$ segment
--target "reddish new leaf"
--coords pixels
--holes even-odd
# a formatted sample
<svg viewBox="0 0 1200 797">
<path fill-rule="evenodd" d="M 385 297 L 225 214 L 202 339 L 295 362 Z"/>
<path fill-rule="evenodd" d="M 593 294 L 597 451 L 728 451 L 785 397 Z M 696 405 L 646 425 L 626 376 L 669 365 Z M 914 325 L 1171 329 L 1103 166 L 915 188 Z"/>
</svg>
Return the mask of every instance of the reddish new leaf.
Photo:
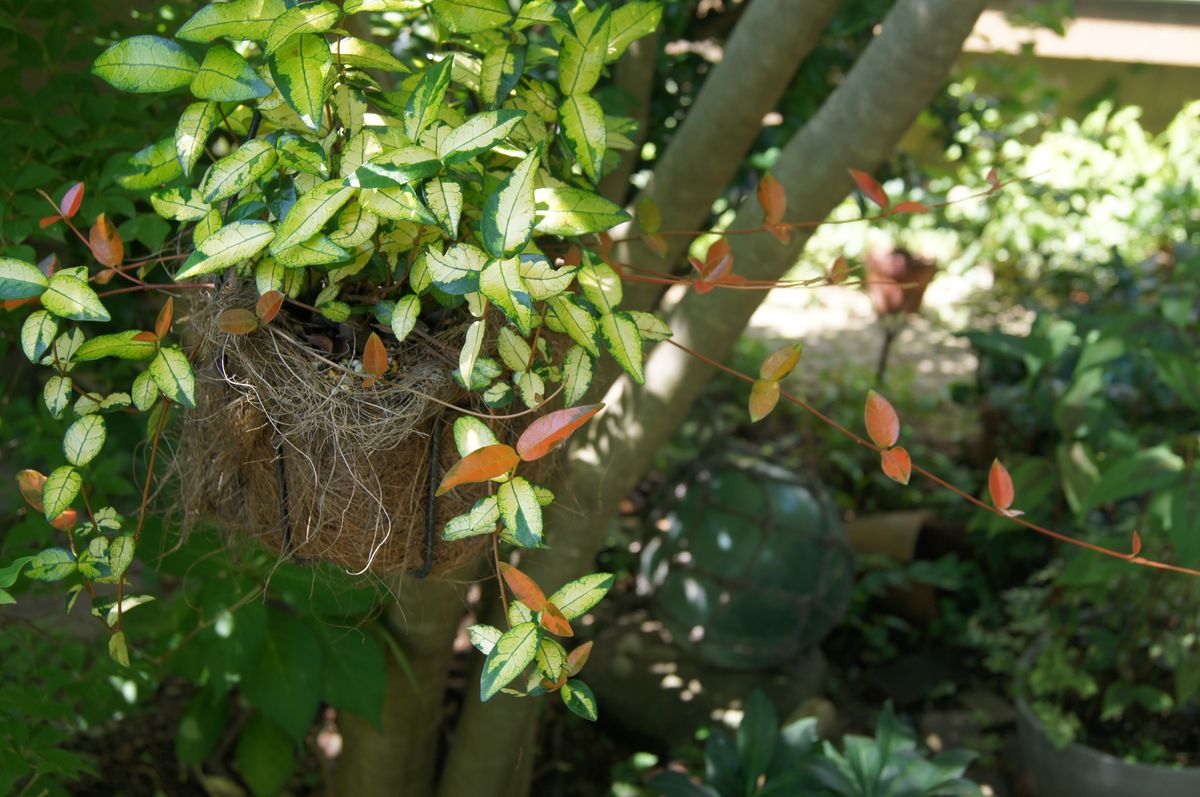
<svg viewBox="0 0 1200 797">
<path fill-rule="evenodd" d="M 764 225 L 767 232 L 777 239 L 781 244 L 789 244 L 791 236 L 791 229 L 786 225 L 768 223 Z"/>
<path fill-rule="evenodd" d="M 787 197 L 783 184 L 771 174 L 767 172 L 760 181 L 757 191 L 757 196 L 760 204 L 763 208 L 767 225 L 775 225 L 782 221 L 787 209 Z"/>
<path fill-rule="evenodd" d="M 540 623 L 543 628 L 553 634 L 564 637 L 573 637 L 574 633 L 569 621 L 553 603 L 546 603 L 541 615 L 540 616 Z"/>
<path fill-rule="evenodd" d="M 988 172 L 986 178 L 993 192 L 1002 188 L 997 169 L 993 166 Z"/>
<path fill-rule="evenodd" d="M 998 459 L 994 459 L 990 469 L 988 479 L 989 491 L 994 505 L 1001 510 L 1009 510 L 1015 497 L 1014 486 L 1010 475 L 1006 468 Z"/>
<path fill-rule="evenodd" d="M 572 677 L 578 674 L 584 667 L 590 655 L 593 645 L 593 641 L 588 641 L 574 649 L 568 654 L 567 661 L 567 672 Z"/>
<path fill-rule="evenodd" d="M 576 267 L 580 265 L 582 261 L 582 252 L 579 246 L 572 244 L 568 249 L 563 258 L 564 265 L 568 267 Z"/>
<path fill-rule="evenodd" d="M 46 481 L 46 476 L 35 470 L 27 469 L 19 472 L 16 477 L 21 494 L 26 501 L 31 507 L 39 512 L 44 511 L 43 498 L 43 488 Z"/>
<path fill-rule="evenodd" d="M 267 292 L 260 296 L 256 304 L 255 312 L 257 316 L 263 324 L 270 324 L 281 310 L 284 300 L 284 294 L 279 291 L 273 290 Z"/>
<path fill-rule="evenodd" d="M 531 424 L 519 438 L 516 445 L 516 451 L 522 460 L 534 461 L 544 456 L 566 440 L 570 435 L 604 407 L 603 402 L 560 410 L 546 414 Z"/>
<path fill-rule="evenodd" d="M 60 203 L 59 208 L 62 216 L 69 219 L 74 217 L 77 213 L 80 207 L 84 193 L 84 184 L 81 182 L 77 182 L 66 191 Z"/>
<path fill-rule="evenodd" d="M 1131 541 L 1131 549 L 1130 558 L 1135 558 L 1139 556 L 1142 548 L 1142 541 L 1139 532 L 1133 529 Z"/>
<path fill-rule="evenodd" d="M 44 229 L 54 224 L 58 221 L 62 219 L 62 215 L 54 215 L 41 218 L 39 221 L 39 228 Z"/>
<path fill-rule="evenodd" d="M 778 402 L 780 394 L 780 386 L 778 381 L 771 379 L 759 379 L 754 382 L 750 395 L 748 408 L 752 422 L 757 422 L 768 415 L 774 409 Z"/>
<path fill-rule="evenodd" d="M 451 489 L 462 484 L 483 482 L 505 474 L 512 470 L 521 459 L 511 446 L 499 444 L 478 448 L 459 461 L 447 472 L 436 493 L 440 496 Z"/>
<path fill-rule="evenodd" d="M 105 213 L 101 213 L 97 218 L 91 229 L 89 237 L 89 244 L 95 258 L 103 265 L 115 268 L 120 266 L 123 262 L 124 256 L 124 246 L 120 234 Z"/>
<path fill-rule="evenodd" d="M 156 320 L 154 331 L 159 339 L 163 338 L 169 333 L 173 318 L 173 297 L 168 297 L 166 302 L 160 311 Z"/>
<path fill-rule="evenodd" d="M 500 573 L 508 586 L 517 598 L 533 612 L 543 611 L 548 605 L 545 594 L 532 579 L 516 568 L 506 563 L 500 562 L 499 567 Z"/>
<path fill-rule="evenodd" d="M 889 209 L 890 202 L 882 187 L 874 177 L 859 170 L 850 169 L 849 171 L 859 190 L 871 201 L 884 210 Z"/>
<path fill-rule="evenodd" d="M 865 404 L 865 422 L 868 433 L 872 441 L 881 448 L 891 448 L 899 438 L 899 420 L 896 412 L 888 400 L 874 390 L 870 390 Z"/>
<path fill-rule="evenodd" d="M 372 332 L 365 345 L 363 356 L 363 367 L 367 373 L 377 377 L 386 373 L 388 366 L 388 358 L 386 350 L 380 338 L 377 333 Z"/>
<path fill-rule="evenodd" d="M 883 472 L 890 478 L 903 485 L 908 485 L 911 474 L 911 460 L 909 455 L 903 447 L 885 449 L 881 454 L 881 463 Z"/>
<path fill-rule="evenodd" d="M 834 285 L 839 285 L 843 283 L 848 279 L 849 273 L 849 266 L 845 256 L 838 256 L 830 267 L 828 278 L 830 283 Z"/>
<path fill-rule="evenodd" d="M 54 528 L 65 532 L 75 528 L 78 522 L 78 514 L 76 510 L 72 509 L 67 509 L 55 518 L 51 523 Z"/>
<path fill-rule="evenodd" d="M 224 311 L 219 315 L 217 321 L 220 328 L 227 333 L 237 335 L 247 334 L 256 330 L 259 325 L 258 319 L 251 311 L 241 308 L 232 308 Z"/>
<path fill-rule="evenodd" d="M 115 269 L 107 268 L 99 272 L 93 279 L 94 283 L 100 285 L 107 285 L 113 278 L 117 272 Z"/>
<path fill-rule="evenodd" d="M 895 214 L 908 213 L 920 213 L 929 212 L 929 207 L 919 201 L 906 201 L 898 204 L 890 211 Z"/>
<path fill-rule="evenodd" d="M 142 331 L 133 336 L 132 340 L 136 342 L 149 342 L 156 343 L 161 339 L 156 333 L 149 331 Z"/>
<path fill-rule="evenodd" d="M 702 277 L 712 277 L 713 281 L 719 280 L 719 276 L 713 276 L 718 267 L 723 267 L 722 273 L 728 273 L 733 267 L 733 254 L 728 239 L 723 237 L 713 243 L 706 252 L 705 263 L 701 273 Z"/>
<path fill-rule="evenodd" d="M 791 344 L 779 348 L 770 354 L 763 362 L 760 368 L 760 377 L 765 380 L 781 380 L 793 370 L 800 360 L 803 348 L 802 344 Z"/>
</svg>

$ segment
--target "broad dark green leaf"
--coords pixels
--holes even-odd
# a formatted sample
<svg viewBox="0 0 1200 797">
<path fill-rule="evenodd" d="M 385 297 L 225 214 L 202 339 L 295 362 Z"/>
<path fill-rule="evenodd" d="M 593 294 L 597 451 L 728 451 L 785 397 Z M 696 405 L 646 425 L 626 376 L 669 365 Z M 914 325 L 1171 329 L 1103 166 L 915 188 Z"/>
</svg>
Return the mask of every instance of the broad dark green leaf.
<svg viewBox="0 0 1200 797">
<path fill-rule="evenodd" d="M 295 746 L 293 742 L 277 723 L 271 721 L 266 712 L 257 712 L 252 715 L 239 735 L 235 755 L 238 772 L 256 797 L 275 797 L 288 782 L 295 768 Z"/>
<path fill-rule="evenodd" d="M 1170 487 L 1181 481 L 1184 476 L 1184 461 L 1164 443 L 1152 448 L 1145 449 L 1106 465 L 1101 474 L 1099 481 L 1092 487 L 1083 503 L 1083 509 L 1091 509 L 1105 503 L 1122 500 L 1153 490 L 1159 490 Z"/>
<path fill-rule="evenodd" d="M 322 700 L 336 708 L 353 713 L 379 727 L 386 681 L 386 661 L 384 649 L 376 637 L 357 629 L 345 629 L 329 625 L 319 625 L 323 654 L 322 681 Z"/>
<path fill-rule="evenodd" d="M 198 63 L 184 48 L 175 42 L 157 36 L 141 35 L 121 40 L 104 51 L 92 65 L 92 73 L 122 91 L 146 93 L 163 92 L 190 85 L 198 69 Z"/>
<path fill-rule="evenodd" d="M 270 69 L 277 88 L 285 100 L 296 112 L 302 123 L 313 132 L 321 129 L 324 119 L 324 104 L 332 90 L 335 73 L 333 58 L 324 37 L 313 34 L 300 34 L 281 46 L 269 59 Z"/>
<path fill-rule="evenodd" d="M 322 697 L 321 675 L 324 658 L 320 642 L 308 624 L 283 610 L 269 608 L 266 639 L 253 664 L 245 674 L 241 687 L 245 699 L 277 724 L 296 742 L 302 742 L 315 716 Z"/>
</svg>

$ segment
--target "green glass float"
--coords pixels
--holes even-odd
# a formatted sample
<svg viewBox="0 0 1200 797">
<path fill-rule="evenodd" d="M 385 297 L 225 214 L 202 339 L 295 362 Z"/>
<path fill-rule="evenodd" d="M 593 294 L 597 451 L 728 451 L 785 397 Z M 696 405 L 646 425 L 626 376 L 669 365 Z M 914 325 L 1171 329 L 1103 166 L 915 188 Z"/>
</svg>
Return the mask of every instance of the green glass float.
<svg viewBox="0 0 1200 797">
<path fill-rule="evenodd" d="M 853 556 L 839 513 L 818 482 L 779 467 L 749 459 L 727 456 L 711 465 L 699 467 L 675 488 L 674 504 L 641 552 L 641 588 L 652 592 L 654 611 L 678 644 L 707 662 L 728 668 L 749 669 L 774 667 L 817 645 L 841 619 L 849 603 L 853 574 Z"/>
</svg>

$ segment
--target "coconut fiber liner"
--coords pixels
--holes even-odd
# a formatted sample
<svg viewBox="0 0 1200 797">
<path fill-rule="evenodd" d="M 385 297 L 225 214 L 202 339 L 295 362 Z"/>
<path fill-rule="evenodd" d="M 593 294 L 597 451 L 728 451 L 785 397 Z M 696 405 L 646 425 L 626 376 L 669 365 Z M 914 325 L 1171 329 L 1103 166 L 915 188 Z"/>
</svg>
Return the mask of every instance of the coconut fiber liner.
<svg viewBox="0 0 1200 797">
<path fill-rule="evenodd" d="M 390 371 L 373 386 L 363 386 L 363 377 L 305 340 L 313 330 L 329 335 L 334 327 L 309 328 L 284 311 L 268 327 L 240 336 L 222 331 L 216 320 L 225 309 L 253 307 L 258 295 L 252 285 L 229 283 L 190 302 L 185 322 L 192 337 L 190 354 L 197 377 L 197 407 L 186 414 L 178 443 L 179 509 L 185 531 L 210 521 L 291 561 L 328 561 L 354 573 L 397 574 L 403 572 L 444 575 L 475 559 L 487 545 L 487 535 L 456 542 L 441 541 L 440 532 L 447 520 L 466 511 L 487 491 L 483 485 L 462 486 L 432 500 L 429 469 L 437 434 L 437 482 L 458 458 L 451 430 L 456 413 L 427 397 L 454 404 L 468 395 L 451 378 L 464 327 L 455 324 L 425 336 L 414 335 L 389 351 Z M 360 353 L 368 329 L 350 333 L 349 350 Z M 428 543 L 430 505 L 435 521 L 432 549 Z"/>
</svg>

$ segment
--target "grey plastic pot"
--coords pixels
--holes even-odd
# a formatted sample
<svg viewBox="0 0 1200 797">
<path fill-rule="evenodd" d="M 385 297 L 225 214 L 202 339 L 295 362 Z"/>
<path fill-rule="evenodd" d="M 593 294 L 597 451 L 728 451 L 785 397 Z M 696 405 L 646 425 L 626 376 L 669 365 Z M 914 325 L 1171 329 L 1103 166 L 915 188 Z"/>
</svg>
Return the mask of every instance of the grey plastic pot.
<svg viewBox="0 0 1200 797">
<path fill-rule="evenodd" d="M 1200 797 L 1200 767 L 1176 768 L 1127 762 L 1112 755 L 1076 743 L 1059 750 L 1050 740 L 1026 701 L 1018 698 L 1018 737 L 1023 768 L 1029 780 L 1035 797 Z"/>
</svg>

